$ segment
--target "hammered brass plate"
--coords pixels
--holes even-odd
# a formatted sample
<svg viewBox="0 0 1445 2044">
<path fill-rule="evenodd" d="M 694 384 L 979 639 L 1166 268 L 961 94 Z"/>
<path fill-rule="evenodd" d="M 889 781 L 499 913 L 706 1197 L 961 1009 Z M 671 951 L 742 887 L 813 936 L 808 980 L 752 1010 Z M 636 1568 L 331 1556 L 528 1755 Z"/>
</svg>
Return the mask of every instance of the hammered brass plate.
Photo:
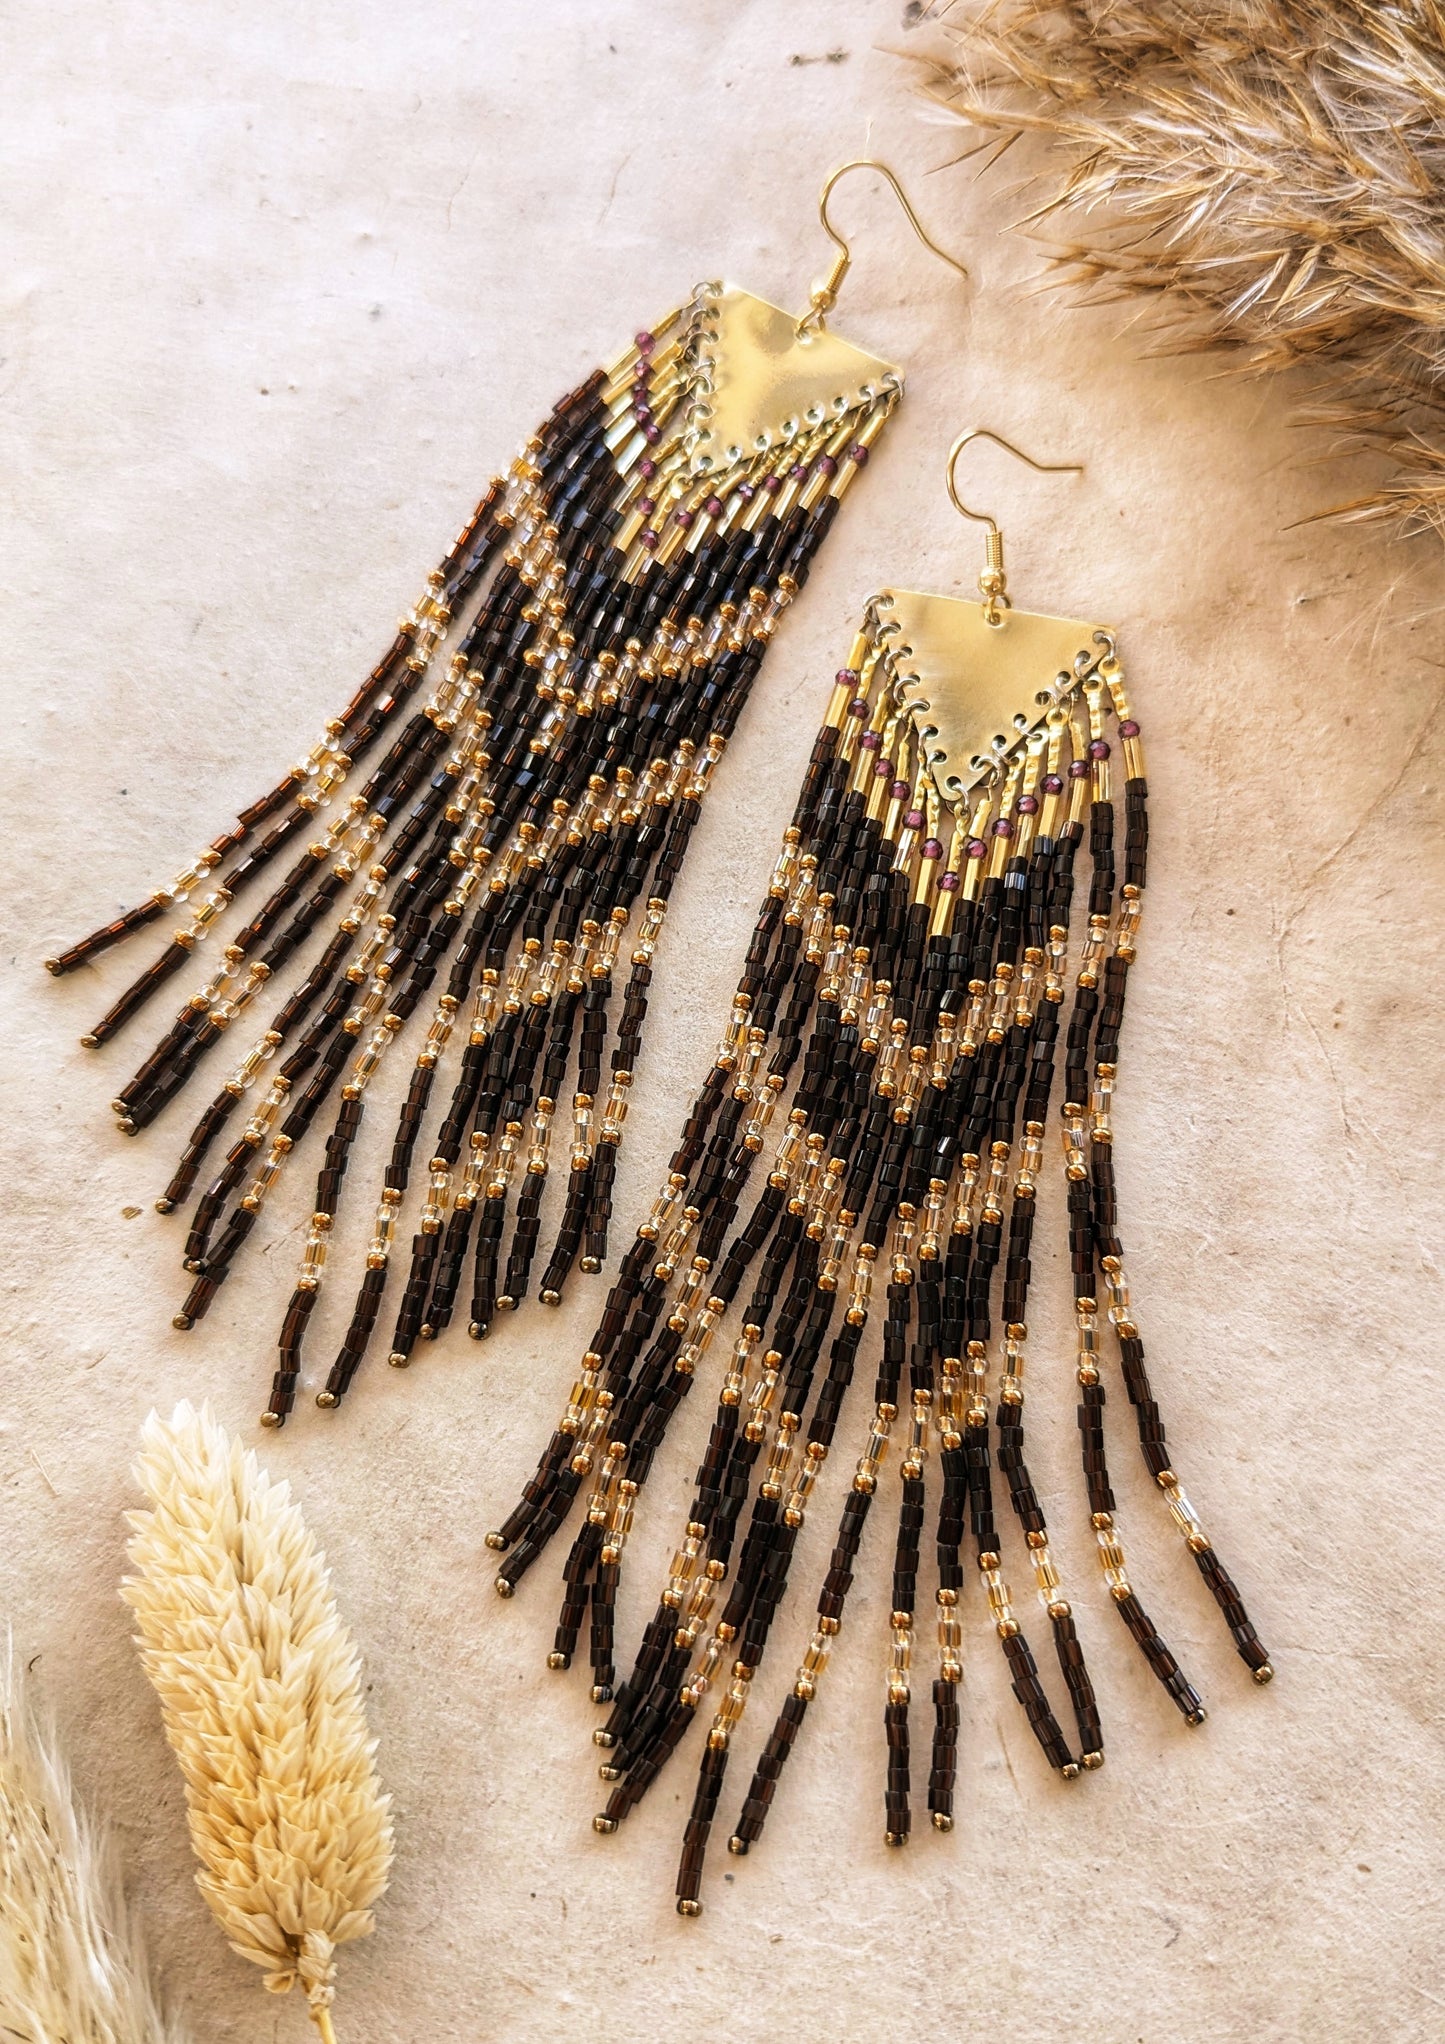
<svg viewBox="0 0 1445 2044">
<path fill-rule="evenodd" d="M 1108 629 L 1102 625 L 1009 609 L 997 626 L 988 624 L 981 602 L 899 589 L 882 597 L 900 628 L 890 643 L 902 691 L 939 792 L 945 802 L 956 804 L 991 771 L 1001 754 L 1043 723 L 1055 698 L 1052 687 L 1058 676 L 1072 674 L 1077 656 L 1099 657 L 1094 635 Z"/>
<path fill-rule="evenodd" d="M 899 369 L 827 331 L 797 336 L 797 316 L 727 282 L 713 301 L 712 320 L 718 336 L 711 348 L 713 375 L 710 417 L 701 426 L 692 458 L 693 469 L 719 469 L 777 446 L 785 446 L 802 432 L 864 406 L 890 383 L 902 384 Z"/>
</svg>

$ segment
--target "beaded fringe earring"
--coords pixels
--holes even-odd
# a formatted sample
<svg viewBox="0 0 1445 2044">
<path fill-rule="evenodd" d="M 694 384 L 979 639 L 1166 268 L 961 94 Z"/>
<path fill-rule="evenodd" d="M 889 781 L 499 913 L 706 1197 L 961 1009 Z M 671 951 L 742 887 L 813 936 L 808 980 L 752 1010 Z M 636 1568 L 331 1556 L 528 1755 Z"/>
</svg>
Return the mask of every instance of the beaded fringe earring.
<svg viewBox="0 0 1445 2044">
<path fill-rule="evenodd" d="M 184 1248 L 192 1283 L 175 1324 L 188 1329 L 207 1313 L 291 1153 L 338 1094 L 264 1423 L 280 1426 L 292 1410 L 347 1164 L 379 1065 L 450 959 L 401 1109 L 352 1318 L 316 1402 L 335 1408 L 365 1358 L 382 1306 L 405 1196 L 448 1041 L 464 1042 L 444 1118 L 427 1151 L 426 1188 L 389 1348 L 395 1366 L 450 1322 L 471 1256 L 470 1333 L 526 1296 L 539 1241 L 557 1105 L 572 1071 L 572 1138 L 560 1222 L 538 1289 L 555 1304 L 573 1267 L 603 1267 L 619 1143 L 641 1047 L 654 950 L 701 806 L 776 626 L 902 391 L 898 371 L 824 330 L 850 255 L 826 216 L 831 187 L 851 168 L 881 169 L 925 244 L 934 249 L 885 165 L 846 164 L 826 182 L 819 215 L 841 254 L 801 320 L 732 285 L 708 284 L 565 398 L 504 477 L 497 477 L 376 668 L 306 757 L 170 884 L 47 964 L 58 975 L 75 969 L 206 887 L 189 920 L 82 1041 L 104 1045 L 185 965 L 212 925 L 286 847 L 299 855 L 113 1103 L 127 1134 L 151 1124 L 340 901 L 331 939 L 200 1116 L 157 1207 L 171 1212 L 203 1183 Z M 218 1169 L 203 1167 L 269 1065 L 276 1073 Z M 403 719 L 449 633 L 470 612 L 447 671 L 420 709 Z M 644 902 L 615 1031 L 610 1016 L 615 976 L 637 902 Z M 360 792 L 338 801 L 351 770 L 395 730 L 399 733 Z M 503 1256 L 510 1196 L 521 1173 L 509 1251 Z"/>
<path fill-rule="evenodd" d="M 999 530 L 991 519 L 982 604 L 898 590 L 872 599 L 834 692 L 771 880 L 717 1056 L 684 1127 L 668 1181 L 624 1259 L 563 1417 L 518 1508 L 488 1543 L 507 1554 L 496 1588 L 508 1597 L 586 1490 L 585 1518 L 570 1549 L 551 1666 L 567 1668 L 589 1617 L 592 1697 L 612 1707 L 595 1734 L 612 1792 L 595 1828 L 611 1833 L 656 1779 L 717 1685 L 677 1882 L 678 1910 L 697 1914 L 704 1856 L 738 1727 L 787 1585 L 792 1555 L 882 1291 L 883 1319 L 872 1405 L 802 1664 L 756 1766 L 729 1843 L 737 1855 L 756 1843 L 838 1633 L 889 1442 L 899 1437 L 901 1468 L 884 1704 L 887 1842 L 902 1845 L 911 1824 L 910 1707 L 929 1454 L 936 1456 L 937 1652 L 926 1803 L 935 1829 L 952 1828 L 957 1767 L 967 1537 L 1015 1694 L 1051 1766 L 1068 1779 L 1103 1762 L 1100 1713 L 1025 1457 L 1023 1381 L 1035 1205 L 1060 1036 L 1064 1047 L 1062 1123 L 1085 1487 L 1106 1581 L 1118 1614 L 1187 1723 L 1203 1721 L 1202 1702 L 1140 1603 L 1125 1568 L 1105 1454 L 1102 1331 L 1111 1328 L 1145 1460 L 1255 1680 L 1271 1677 L 1265 1651 L 1173 1468 L 1124 1272 L 1116 1209 L 1111 1118 L 1124 1002 L 1145 893 L 1147 830 L 1144 754 L 1111 632 L 1088 624 L 1018 612 L 1008 603 Z M 680 1545 L 625 1682 L 616 1685 L 612 1628 L 622 1560 L 640 1489 L 716 1334 L 740 1298 L 744 1303 Z M 993 1469 L 1004 1479 L 1053 1641 L 1074 1735 L 1056 1717 L 1003 1575 Z M 1075 858 L 1088 840 L 1086 928 L 1067 989 Z M 1116 872 L 1115 756 L 1123 757 L 1123 876 Z M 759 1169 L 767 1178 L 736 1225 Z"/>
</svg>

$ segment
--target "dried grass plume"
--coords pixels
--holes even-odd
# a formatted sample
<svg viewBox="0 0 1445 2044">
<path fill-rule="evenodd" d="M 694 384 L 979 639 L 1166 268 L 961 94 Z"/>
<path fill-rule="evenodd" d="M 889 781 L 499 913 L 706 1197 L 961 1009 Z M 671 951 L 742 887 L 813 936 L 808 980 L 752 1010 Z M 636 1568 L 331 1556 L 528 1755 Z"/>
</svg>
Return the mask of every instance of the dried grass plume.
<svg viewBox="0 0 1445 2044">
<path fill-rule="evenodd" d="M 168 1423 L 151 1414 L 136 1472 L 152 1508 L 132 1514 L 131 1563 L 122 1591 L 137 1617 L 143 1665 L 160 1698 L 166 1732 L 183 1774 L 200 1889 L 235 1951 L 266 1969 L 265 1986 L 277 1993 L 302 1984 L 318 2029 L 330 2039 L 335 1947 L 373 1930 L 371 1906 L 386 1887 L 392 1847 L 388 1799 L 379 1788 L 360 1690 L 358 1656 L 335 1608 L 326 1566 L 285 1483 L 274 1483 L 211 1417 L 183 1402 Z"/>
<path fill-rule="evenodd" d="M 1051 189 L 1049 172 L 1027 226 L 1050 239 L 1059 275 L 1088 300 L 1143 294 L 1158 300 L 1160 337 L 1172 347 L 1238 346 L 1254 370 L 1305 365 L 1317 400 L 1301 416 L 1337 429 L 1337 449 L 1368 447 L 1387 455 L 1391 471 L 1380 487 L 1337 509 L 1337 515 L 1386 521 L 1395 529 L 1445 528 L 1445 7 L 1436 0 L 1398 0 L 1377 7 L 1347 0 L 1233 0 L 1192 6 L 1183 0 L 996 0 L 979 14 L 962 5 L 946 16 L 955 54 L 932 74 L 931 93 L 957 116 L 1009 145 L 1027 133 L 1046 136 L 1063 156 Z"/>
<path fill-rule="evenodd" d="M 0 1659 L 0 2037 L 21 2044 L 183 2044 L 182 2034 L 164 2019 L 151 1985 L 143 1949 L 126 1906 L 113 1851 L 74 1802 L 67 1769 L 49 1733 L 34 1719 L 8 1642 Z"/>
</svg>

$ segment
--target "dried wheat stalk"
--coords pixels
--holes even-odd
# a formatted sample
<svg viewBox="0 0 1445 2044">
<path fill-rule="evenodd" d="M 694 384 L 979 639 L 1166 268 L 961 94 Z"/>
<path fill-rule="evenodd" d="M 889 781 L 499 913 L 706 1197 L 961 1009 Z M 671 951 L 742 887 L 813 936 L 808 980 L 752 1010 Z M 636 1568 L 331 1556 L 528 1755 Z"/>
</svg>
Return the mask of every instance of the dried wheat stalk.
<svg viewBox="0 0 1445 2044">
<path fill-rule="evenodd" d="M 132 1514 L 131 1575 L 123 1591 L 138 1619 L 143 1665 L 161 1700 L 166 1731 L 184 1777 L 199 1887 L 236 1952 L 266 1968 L 265 1986 L 280 1993 L 301 1982 L 322 2037 L 330 2039 L 335 1946 L 372 1931 L 371 1905 L 385 1888 L 392 1851 L 388 1799 L 379 1789 L 361 1695 L 358 1657 L 332 1602 L 328 1570 L 283 1482 L 273 1484 L 250 1453 L 231 1441 L 209 1413 L 181 1404 L 169 1424 L 150 1416 L 136 1473 L 152 1508 Z"/>
<path fill-rule="evenodd" d="M 8 1643 L 0 1664 L 0 2037 L 24 2044 L 180 2044 L 182 2034 L 164 2019 L 151 1986 L 144 1951 L 127 1908 L 112 1850 L 74 1802 L 68 1771 L 52 1739 L 31 1714 Z"/>
<path fill-rule="evenodd" d="M 1002 149 L 1025 134 L 1044 135 L 1064 154 L 1062 176 L 1027 221 L 1033 232 L 1068 236 L 1050 252 L 1062 278 L 1086 299 L 1146 294 L 1157 299 L 1162 340 L 1173 347 L 1238 346 L 1252 370 L 1306 366 L 1315 400 L 1301 416 L 1337 429 L 1340 445 L 1368 446 L 1389 457 L 1387 479 L 1334 514 L 1388 522 L 1392 529 L 1445 528 L 1445 7 L 1433 0 L 1367 6 L 1343 0 L 1227 0 L 1227 4 L 1187 5 L 1181 0 L 997 0 L 979 15 L 949 10 L 955 54 L 931 73 L 930 93 L 962 121 L 997 134 Z"/>
</svg>

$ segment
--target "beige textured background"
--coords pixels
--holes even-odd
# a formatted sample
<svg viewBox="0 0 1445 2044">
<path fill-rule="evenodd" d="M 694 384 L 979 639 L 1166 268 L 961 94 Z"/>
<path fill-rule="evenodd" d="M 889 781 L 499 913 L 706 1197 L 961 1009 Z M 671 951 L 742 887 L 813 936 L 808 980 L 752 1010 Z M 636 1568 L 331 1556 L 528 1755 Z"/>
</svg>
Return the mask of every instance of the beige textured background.
<svg viewBox="0 0 1445 2044">
<path fill-rule="evenodd" d="M 1179 1467 L 1276 1654 L 1273 1689 L 1249 1685 L 1113 1411 L 1121 1506 L 1142 1593 L 1212 1706 L 1207 1727 L 1186 1732 L 1103 1603 L 1079 1483 L 1057 1209 L 1037 1266 L 1032 1453 L 1104 1706 L 1110 1764 L 1073 1790 L 1049 1777 L 971 1611 L 958 1830 L 890 1855 L 881 1842 L 884 1539 L 874 1527 L 845 1637 L 760 1849 L 741 1864 L 714 1852 L 702 1920 L 679 1922 L 670 1893 L 696 1746 L 616 1839 L 595 1838 L 594 1714 L 580 1680 L 546 1673 L 560 1551 L 503 1607 L 482 1546 L 550 1427 L 600 1295 L 583 1287 L 560 1317 L 534 1306 L 479 1349 L 458 1328 L 405 1377 L 374 1366 L 336 1421 L 309 1404 L 264 1456 L 295 1481 L 364 1651 L 400 1851 L 376 1937 L 343 1955 L 337 2026 L 346 2044 L 442 2040 L 989 2038 L 994 2044 L 1427 2039 L 1445 2028 L 1438 1936 L 1440 1779 L 1438 1398 L 1440 551 L 1303 525 L 1339 481 L 1299 469 L 1283 390 L 1219 382 L 1198 362 L 1141 362 L 1115 322 L 1030 294 L 1005 190 L 944 166 L 953 139 L 919 117 L 898 52 L 925 39 L 899 6 L 813 0 L 288 6 L 18 0 L 5 10 L 3 173 L 16 232 L 4 268 L 6 1068 L 4 1602 L 93 1802 L 114 1819 L 168 1989 L 211 2044 L 310 2034 L 219 1942 L 192 1887 L 181 1799 L 115 1592 L 137 1425 L 187 1394 L 253 1434 L 316 1159 L 301 1164 L 203 1329 L 172 1333 L 181 1225 L 151 1212 L 194 1103 L 133 1144 L 113 1134 L 106 1102 L 172 1004 L 98 1056 L 75 1041 L 151 950 L 148 938 L 60 985 L 39 959 L 173 872 L 346 697 L 490 474 L 563 388 L 706 273 L 800 304 L 824 257 L 812 197 L 827 167 L 870 143 L 905 171 L 927 220 L 974 265 L 971 286 L 932 263 L 863 180 L 839 196 L 859 254 L 837 327 L 910 366 L 910 397 L 780 641 L 696 843 L 666 946 L 619 1211 L 631 1217 L 698 1077 L 850 617 L 878 580 L 966 589 L 978 542 L 945 505 L 939 456 L 961 424 L 985 422 L 1087 475 L 1048 482 L 983 453 L 970 480 L 1010 520 L 1014 589 L 1026 604 L 1117 620 L 1150 755 L 1158 851 L 1125 1048 L 1120 1153 L 1126 1241 Z M 653 1479 L 626 1587 L 620 1637 L 632 1642 L 677 1528 L 710 1400 L 699 1393 Z M 806 1605 L 795 1593 L 754 1704 L 725 1817 L 797 1658 Z M 834 1461 L 797 1583 L 814 1585 L 853 1448 Z M 342 1268 L 354 1271 L 366 1162 L 354 1168 Z M 343 1311 L 332 1289 L 313 1363 Z"/>
</svg>

